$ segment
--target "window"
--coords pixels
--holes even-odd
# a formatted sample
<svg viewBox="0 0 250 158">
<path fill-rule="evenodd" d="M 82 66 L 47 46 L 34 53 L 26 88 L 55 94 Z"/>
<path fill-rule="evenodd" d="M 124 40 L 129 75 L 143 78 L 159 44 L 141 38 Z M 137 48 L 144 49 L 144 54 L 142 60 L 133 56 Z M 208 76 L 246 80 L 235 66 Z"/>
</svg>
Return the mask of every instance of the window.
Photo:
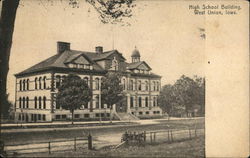
<svg viewBox="0 0 250 158">
<path fill-rule="evenodd" d="M 133 107 L 134 106 L 133 101 L 134 103 L 133 98 L 134 97 L 130 97 L 130 107 Z"/>
<path fill-rule="evenodd" d="M 123 84 L 122 82 L 123 88 L 124 91 L 126 88 L 126 81 L 127 80 L 123 79 Z"/>
<path fill-rule="evenodd" d="M 46 97 L 44 95 L 43 100 L 43 108 L 46 109 Z"/>
<path fill-rule="evenodd" d="M 68 117 L 66 115 L 62 115 L 62 119 L 66 119 Z"/>
<path fill-rule="evenodd" d="M 75 114 L 74 117 L 75 118 L 80 118 L 80 115 L 79 114 Z"/>
<path fill-rule="evenodd" d="M 157 82 L 156 89 L 158 92 L 159 90 L 159 82 Z"/>
<path fill-rule="evenodd" d="M 26 83 L 27 81 L 27 90 L 29 90 L 29 79 L 27 79 Z"/>
<path fill-rule="evenodd" d="M 134 86 L 133 80 L 130 80 L 130 90 L 133 90 L 133 84 Z"/>
<path fill-rule="evenodd" d="M 146 114 L 149 114 L 149 111 L 146 111 Z"/>
<path fill-rule="evenodd" d="M 99 95 L 97 95 L 95 99 L 96 107 L 97 108 L 99 108 Z"/>
<path fill-rule="evenodd" d="M 141 81 L 138 81 L 138 90 L 141 90 Z"/>
<path fill-rule="evenodd" d="M 142 115 L 143 113 L 144 112 L 139 112 L 139 115 Z"/>
<path fill-rule="evenodd" d="M 154 80 L 153 82 L 153 89 L 155 92 L 156 88 L 156 84 Z"/>
<path fill-rule="evenodd" d="M 104 113 L 101 113 L 101 117 L 104 117 Z"/>
<path fill-rule="evenodd" d="M 60 119 L 61 117 L 61 115 L 56 115 L 56 119 Z"/>
<path fill-rule="evenodd" d="M 110 113 L 107 113 L 106 116 L 109 117 L 110 117 Z"/>
<path fill-rule="evenodd" d="M 26 97 L 26 108 L 29 108 L 29 97 Z"/>
<path fill-rule="evenodd" d="M 23 80 L 23 91 L 25 91 L 26 85 L 26 80 Z"/>
<path fill-rule="evenodd" d="M 153 99 L 153 106 L 156 106 L 157 104 L 157 98 L 155 96 Z"/>
<path fill-rule="evenodd" d="M 148 107 L 148 97 L 146 97 L 145 100 L 145 107 Z"/>
<path fill-rule="evenodd" d="M 95 117 L 100 117 L 99 113 L 94 114 L 97 116 Z"/>
<path fill-rule="evenodd" d="M 42 79 L 43 78 L 39 77 L 39 89 L 42 89 L 42 84 L 41 81 L 42 83 Z"/>
<path fill-rule="evenodd" d="M 19 108 L 23 107 L 22 106 L 22 98 L 20 96 L 19 101 Z"/>
<path fill-rule="evenodd" d="M 25 108 L 25 97 L 23 97 L 23 108 Z"/>
<path fill-rule="evenodd" d="M 58 88 L 60 86 L 61 82 L 61 76 L 57 75 L 56 78 L 56 88 Z"/>
<path fill-rule="evenodd" d="M 34 114 L 31 114 L 31 121 L 34 121 Z"/>
<path fill-rule="evenodd" d="M 37 97 L 34 98 L 35 105 L 35 109 L 37 109 Z"/>
<path fill-rule="evenodd" d="M 46 119 L 46 117 L 43 113 L 43 121 L 47 120 Z"/>
<path fill-rule="evenodd" d="M 134 112 L 131 112 L 132 115 L 134 115 Z"/>
<path fill-rule="evenodd" d="M 37 89 L 37 78 L 35 78 L 35 89 Z"/>
<path fill-rule="evenodd" d="M 84 79 L 87 85 L 88 85 L 88 77 L 84 77 Z"/>
<path fill-rule="evenodd" d="M 42 100 L 40 96 L 39 99 L 39 109 L 41 109 L 42 108 L 41 101 Z"/>
<path fill-rule="evenodd" d="M 96 78 L 95 81 L 95 89 L 98 90 L 100 89 L 99 84 L 99 78 Z"/>
<path fill-rule="evenodd" d="M 89 114 L 84 114 L 85 119 L 86 118 L 89 118 Z"/>
<path fill-rule="evenodd" d="M 43 81 L 43 86 L 45 90 L 46 88 L 46 76 L 44 76 Z"/>
<path fill-rule="evenodd" d="M 139 107 L 142 107 L 142 98 L 140 97 L 138 97 Z"/>
<path fill-rule="evenodd" d="M 19 83 L 19 88 L 21 92 L 22 90 L 22 80 L 20 80 Z"/>
<path fill-rule="evenodd" d="M 38 120 L 41 120 L 41 114 L 38 114 Z"/>
<path fill-rule="evenodd" d="M 145 81 L 145 90 L 148 91 L 148 81 Z"/>
</svg>

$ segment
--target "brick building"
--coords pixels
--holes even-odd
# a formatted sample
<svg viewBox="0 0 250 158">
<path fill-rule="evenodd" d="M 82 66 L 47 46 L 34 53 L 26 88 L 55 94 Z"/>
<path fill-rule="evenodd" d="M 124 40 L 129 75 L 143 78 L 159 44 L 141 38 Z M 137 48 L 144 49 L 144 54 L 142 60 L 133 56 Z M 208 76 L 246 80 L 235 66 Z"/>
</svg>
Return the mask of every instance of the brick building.
<svg viewBox="0 0 250 158">
<path fill-rule="evenodd" d="M 63 78 L 70 73 L 75 73 L 86 81 L 93 92 L 93 96 L 92 99 L 87 106 L 75 111 L 74 119 L 85 120 L 97 120 L 112 117 L 122 120 L 125 119 L 133 119 L 158 117 L 162 115 L 162 110 L 158 107 L 157 100 L 161 85 L 161 77 L 151 72 L 152 68 L 144 61 L 140 61 L 140 52 L 136 49 L 132 52 L 130 64 L 126 60 L 120 52 L 116 50 L 114 50 L 103 52 L 103 48 L 98 46 L 94 52 L 71 50 L 70 43 L 64 42 L 57 42 L 57 53 L 53 56 L 15 75 L 16 79 L 15 112 L 15 120 L 22 122 L 44 122 L 70 119 L 71 115 L 69 111 L 61 108 L 56 102 L 57 87 L 61 84 Z M 108 71 L 118 71 L 122 73 L 121 83 L 126 94 L 126 99 L 115 105 L 110 110 L 106 105 L 101 103 L 101 79 Z"/>
</svg>

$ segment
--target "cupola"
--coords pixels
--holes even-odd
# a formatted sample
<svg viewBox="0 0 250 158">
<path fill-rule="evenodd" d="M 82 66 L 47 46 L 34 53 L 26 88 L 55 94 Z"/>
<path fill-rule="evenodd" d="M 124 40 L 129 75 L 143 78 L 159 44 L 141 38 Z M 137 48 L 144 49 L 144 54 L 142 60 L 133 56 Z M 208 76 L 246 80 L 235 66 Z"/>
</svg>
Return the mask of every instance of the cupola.
<svg viewBox="0 0 250 158">
<path fill-rule="evenodd" d="M 135 48 L 132 53 L 131 57 L 132 59 L 132 63 L 139 62 L 140 62 L 140 54 L 137 48 L 135 46 Z"/>
</svg>

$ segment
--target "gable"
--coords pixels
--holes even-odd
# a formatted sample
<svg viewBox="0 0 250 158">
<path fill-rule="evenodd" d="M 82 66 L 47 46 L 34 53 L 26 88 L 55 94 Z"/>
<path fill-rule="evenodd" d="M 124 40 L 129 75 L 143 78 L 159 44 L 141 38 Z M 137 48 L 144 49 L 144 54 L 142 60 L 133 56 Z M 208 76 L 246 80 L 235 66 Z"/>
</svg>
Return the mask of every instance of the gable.
<svg viewBox="0 0 250 158">
<path fill-rule="evenodd" d="M 82 64 L 87 65 L 91 63 L 84 57 L 82 56 L 78 56 L 80 57 L 76 58 L 73 62 L 77 64 Z"/>
<path fill-rule="evenodd" d="M 115 58 L 116 58 L 118 62 L 125 61 L 125 58 L 121 55 L 123 54 L 121 54 L 116 51 L 113 52 L 113 53 L 109 55 L 106 59 L 113 60 L 115 56 Z"/>
<path fill-rule="evenodd" d="M 150 69 L 145 63 L 141 63 L 143 64 L 140 64 L 137 68 L 140 70 L 150 70 Z"/>
</svg>

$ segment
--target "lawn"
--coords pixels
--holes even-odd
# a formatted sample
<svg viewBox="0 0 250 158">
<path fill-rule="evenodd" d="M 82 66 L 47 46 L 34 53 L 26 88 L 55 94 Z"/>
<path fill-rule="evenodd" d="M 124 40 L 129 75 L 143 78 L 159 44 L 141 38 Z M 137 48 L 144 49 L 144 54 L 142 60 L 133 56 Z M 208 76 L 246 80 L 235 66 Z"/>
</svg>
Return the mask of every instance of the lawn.
<svg viewBox="0 0 250 158">
<path fill-rule="evenodd" d="M 135 146 L 123 147 L 116 149 L 109 147 L 102 148 L 98 150 L 88 151 L 90 150 L 83 150 L 71 151 L 59 153 L 53 153 L 49 155 L 48 153 L 35 154 L 23 155 L 19 155 L 21 156 L 28 157 L 26 156 L 35 157 L 185 157 L 196 158 L 205 157 L 205 140 L 204 136 L 200 136 L 200 137 L 185 141 L 172 143 L 170 144 L 166 143 L 154 144 L 152 145 L 148 144 L 144 146 Z"/>
</svg>

